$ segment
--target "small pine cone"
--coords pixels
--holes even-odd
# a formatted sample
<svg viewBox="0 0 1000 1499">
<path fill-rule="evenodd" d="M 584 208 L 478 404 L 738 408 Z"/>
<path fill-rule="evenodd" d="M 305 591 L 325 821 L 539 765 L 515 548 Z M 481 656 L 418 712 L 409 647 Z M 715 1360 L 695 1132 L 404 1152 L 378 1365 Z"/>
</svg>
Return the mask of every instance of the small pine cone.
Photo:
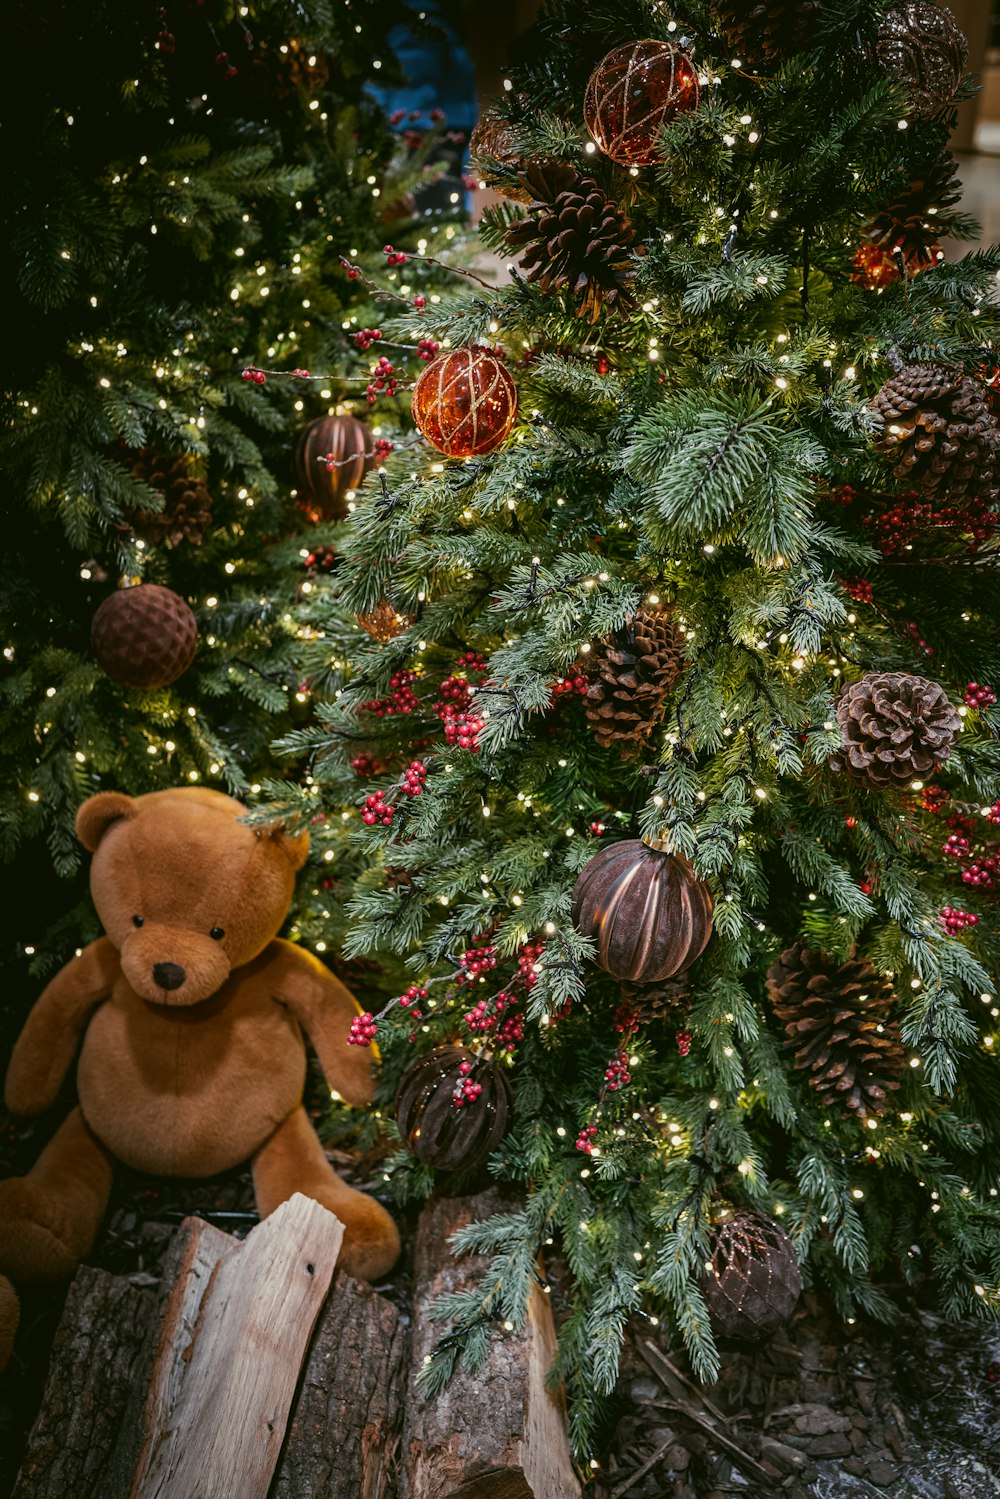
<svg viewBox="0 0 1000 1499">
<path fill-rule="evenodd" d="M 942 209 L 950 208 L 961 199 L 962 186 L 957 177 L 957 164 L 950 152 L 946 151 L 920 175 L 906 180 L 896 191 L 888 205 L 875 214 L 864 231 L 865 237 L 877 246 L 891 252 L 900 251 L 909 268 L 918 269 L 937 263 L 937 240 L 947 231 L 937 216 Z"/>
<path fill-rule="evenodd" d="M 924 779 L 949 757 L 950 748 L 960 728 L 960 719 L 942 686 L 923 677 L 902 673 L 869 673 L 843 687 L 836 703 L 836 715 L 844 746 L 830 758 L 830 766 L 866 788 L 879 791 L 908 788 L 914 779 Z"/>
<path fill-rule="evenodd" d="M 635 1013 L 641 1026 L 665 1021 L 675 1025 L 689 1006 L 690 994 L 685 978 L 677 977 L 646 984 L 623 981 L 620 988 L 622 1002 Z"/>
<path fill-rule="evenodd" d="M 821 7 L 821 0 L 719 0 L 716 6 L 717 28 L 732 55 L 749 64 L 757 60 L 778 61 L 792 56 L 807 49 L 813 42 L 816 18 Z"/>
<path fill-rule="evenodd" d="M 130 516 L 131 528 L 135 534 L 153 546 L 167 540 L 172 547 L 185 541 L 194 546 L 200 545 L 204 531 L 211 523 L 211 498 L 203 482 L 192 474 L 192 461 L 188 455 L 165 455 L 147 447 L 130 457 L 130 467 L 134 478 L 164 493 L 163 511 L 137 511 Z"/>
<path fill-rule="evenodd" d="M 625 755 L 637 754 L 663 716 L 669 695 L 684 669 L 684 638 L 669 609 L 647 610 L 640 608 L 623 626 L 595 646 L 589 655 L 591 680 L 585 699 L 586 716 L 601 748 L 619 747 Z"/>
<path fill-rule="evenodd" d="M 905 1062 L 898 1024 L 888 1016 L 893 994 L 891 985 L 864 959 L 852 958 L 839 965 L 832 956 L 812 950 L 800 942 L 782 953 L 766 974 L 767 990 L 776 1015 L 786 1029 L 797 1068 L 810 1072 L 809 1083 L 819 1092 L 825 1104 L 840 1108 L 844 1117 L 852 1113 L 862 1120 L 885 1112 L 887 1090 L 897 1090 Z"/>
<path fill-rule="evenodd" d="M 876 452 L 895 460 L 894 475 L 908 485 L 918 487 L 926 494 L 955 503 L 965 498 L 993 501 L 1000 493 L 1000 423 L 992 412 L 987 395 L 980 382 L 963 374 L 962 368 L 926 363 L 911 365 L 889 379 L 872 402 L 870 409 L 881 421 L 883 429 L 875 441 Z"/>
<path fill-rule="evenodd" d="M 570 289 L 577 300 L 577 315 L 595 321 L 604 305 L 612 312 L 628 313 L 637 306 L 630 284 L 636 272 L 634 257 L 643 253 L 629 218 L 592 178 L 580 177 L 574 168 L 564 163 L 532 163 L 520 175 L 521 186 L 531 194 L 526 216 L 512 223 L 505 234 L 507 245 L 524 252 L 520 262 L 529 282 L 536 282 L 545 294 Z"/>
</svg>

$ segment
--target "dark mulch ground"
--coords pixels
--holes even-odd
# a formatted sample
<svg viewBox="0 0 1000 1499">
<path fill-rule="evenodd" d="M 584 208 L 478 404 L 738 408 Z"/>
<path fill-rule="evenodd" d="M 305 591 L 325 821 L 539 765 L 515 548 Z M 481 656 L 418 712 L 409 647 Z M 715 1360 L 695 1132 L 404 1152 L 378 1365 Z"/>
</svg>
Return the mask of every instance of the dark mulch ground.
<svg viewBox="0 0 1000 1499">
<path fill-rule="evenodd" d="M 689 1380 L 686 1363 L 659 1330 L 639 1321 L 630 1332 L 614 1421 L 594 1476 L 593 1499 L 718 1499 L 730 1495 L 828 1499 L 983 1499 L 1000 1494 L 1000 1329 L 985 1324 L 949 1324 L 900 1294 L 900 1323 L 891 1329 L 838 1323 L 814 1298 L 805 1297 L 788 1332 L 764 1348 L 727 1355 L 719 1384 L 704 1391 Z M 203 1182 L 159 1182 L 121 1171 L 108 1219 L 91 1261 L 107 1270 L 155 1285 L 171 1237 L 183 1217 L 196 1212 L 242 1237 L 256 1220 L 249 1172 L 235 1172 Z M 22 1332 L 12 1364 L 0 1382 L 0 1497 L 10 1493 L 44 1384 L 48 1352 L 61 1311 L 63 1294 L 47 1290 L 24 1296 Z M 34 1126 L 28 1126 L 0 1140 L 0 1176 L 24 1169 L 38 1152 Z M 376 1164 L 339 1151 L 330 1155 L 343 1177 L 368 1190 L 383 1184 Z M 410 1262 L 405 1257 L 381 1291 L 407 1312 L 410 1298 Z M 556 1297 L 564 1287 L 563 1266 L 548 1267 Z M 413 1222 L 403 1225 L 404 1243 L 413 1241 Z"/>
</svg>

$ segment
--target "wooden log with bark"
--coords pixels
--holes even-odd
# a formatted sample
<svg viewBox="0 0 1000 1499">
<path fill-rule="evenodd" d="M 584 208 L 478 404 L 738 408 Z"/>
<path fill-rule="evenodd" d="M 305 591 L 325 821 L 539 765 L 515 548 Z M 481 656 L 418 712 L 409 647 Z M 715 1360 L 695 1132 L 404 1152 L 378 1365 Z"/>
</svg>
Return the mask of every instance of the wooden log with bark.
<svg viewBox="0 0 1000 1499">
<path fill-rule="evenodd" d="M 394 1499 L 393 1464 L 401 1417 L 403 1338 L 396 1309 L 361 1283 L 340 1275 L 326 1300 L 342 1232 L 339 1221 L 310 1199 L 298 1198 L 280 1208 L 241 1243 L 198 1219 L 185 1220 L 168 1260 L 160 1298 L 120 1277 L 83 1267 L 70 1289 L 41 1408 L 12 1499 L 201 1499 L 266 1499 Z"/>
<path fill-rule="evenodd" d="M 494 1341 L 487 1364 L 473 1375 L 459 1367 L 444 1391 L 429 1397 L 416 1383 L 418 1373 L 445 1329 L 429 1319 L 429 1306 L 437 1296 L 473 1287 L 488 1263 L 478 1256 L 453 1257 L 447 1239 L 458 1229 L 503 1209 L 497 1193 L 490 1191 L 471 1198 L 433 1200 L 422 1212 L 416 1236 L 412 1351 L 403 1436 L 400 1481 L 400 1499 L 575 1499 L 581 1492 L 571 1457 L 562 1399 L 545 1385 L 557 1345 L 550 1304 L 540 1287 L 533 1288 L 526 1325 L 519 1333 L 509 1332 Z"/>
</svg>

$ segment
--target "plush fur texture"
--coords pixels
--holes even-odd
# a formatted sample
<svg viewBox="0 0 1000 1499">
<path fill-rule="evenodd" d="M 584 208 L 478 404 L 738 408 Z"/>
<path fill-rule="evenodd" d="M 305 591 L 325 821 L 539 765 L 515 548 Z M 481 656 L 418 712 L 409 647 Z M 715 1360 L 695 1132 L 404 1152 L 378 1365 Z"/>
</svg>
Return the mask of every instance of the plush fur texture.
<svg viewBox="0 0 1000 1499">
<path fill-rule="evenodd" d="M 364 1104 L 373 1096 L 369 1052 L 346 1044 L 357 1005 L 347 990 L 315 957 L 278 937 L 309 840 L 247 828 L 240 804 L 214 791 L 184 788 L 138 797 L 102 792 L 80 807 L 76 830 L 93 857 L 90 888 L 108 935 L 91 944 L 50 982 L 30 1014 L 13 1053 L 4 1090 L 7 1107 L 17 1114 L 37 1114 L 50 1107 L 77 1054 L 78 1107 L 60 1127 L 27 1177 L 0 1182 L 0 1270 L 23 1282 L 67 1279 L 95 1241 L 110 1195 L 114 1159 L 151 1174 L 202 1178 L 251 1159 L 261 1217 L 299 1190 L 321 1202 L 346 1224 L 340 1263 L 350 1273 L 373 1280 L 391 1269 L 400 1248 L 395 1224 L 379 1203 L 339 1181 L 302 1107 L 308 1036 L 331 1086 L 351 1103 Z M 16 1298 L 0 1274 L 0 1368 L 16 1323 Z"/>
</svg>

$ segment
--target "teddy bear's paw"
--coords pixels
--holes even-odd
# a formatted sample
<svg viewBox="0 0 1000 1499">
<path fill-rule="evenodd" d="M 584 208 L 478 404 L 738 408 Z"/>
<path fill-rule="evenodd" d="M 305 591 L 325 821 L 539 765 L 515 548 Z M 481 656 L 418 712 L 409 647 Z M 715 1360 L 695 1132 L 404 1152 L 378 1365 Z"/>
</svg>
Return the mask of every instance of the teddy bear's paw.
<svg viewBox="0 0 1000 1499">
<path fill-rule="evenodd" d="M 338 1268 L 359 1279 L 374 1282 L 386 1275 L 396 1263 L 400 1252 L 400 1237 L 395 1222 L 386 1210 L 375 1200 L 360 1193 L 353 1192 L 349 1213 L 345 1213 L 345 1204 L 343 1196 L 332 1209 L 345 1223 L 345 1232 L 338 1260 Z"/>
<path fill-rule="evenodd" d="M 82 1243 L 65 1206 L 50 1192 L 29 1178 L 10 1178 L 0 1183 L 0 1268 L 15 1280 L 27 1283 L 50 1283 L 70 1279 L 89 1244 Z"/>
<path fill-rule="evenodd" d="M 12 1350 L 19 1320 L 19 1303 L 13 1288 L 4 1276 L 0 1276 L 0 1373 L 5 1368 Z"/>
</svg>

